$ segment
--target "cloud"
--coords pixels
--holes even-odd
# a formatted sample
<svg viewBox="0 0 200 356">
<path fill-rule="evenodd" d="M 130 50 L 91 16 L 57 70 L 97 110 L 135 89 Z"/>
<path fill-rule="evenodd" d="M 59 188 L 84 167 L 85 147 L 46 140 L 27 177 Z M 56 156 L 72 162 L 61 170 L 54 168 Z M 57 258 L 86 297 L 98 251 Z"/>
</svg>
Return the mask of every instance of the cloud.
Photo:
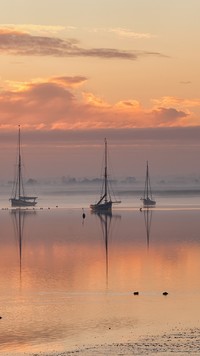
<svg viewBox="0 0 200 356">
<path fill-rule="evenodd" d="M 87 92 L 84 92 L 83 95 L 84 100 L 87 105 L 91 107 L 100 107 L 101 109 L 110 108 L 111 106 L 105 101 L 100 97 L 95 96 L 94 94 L 90 92 L 91 93 Z"/>
<path fill-rule="evenodd" d="M 161 107 L 157 109 L 152 111 L 151 116 L 153 115 L 156 122 L 160 124 L 161 126 L 162 122 L 164 124 L 172 125 L 176 124 L 177 121 L 179 121 L 179 119 L 185 118 L 189 115 L 186 112 L 182 111 L 178 111 L 177 109 L 173 108 L 165 108 Z"/>
<path fill-rule="evenodd" d="M 82 85 L 83 83 L 87 81 L 87 77 L 81 76 L 63 76 L 61 77 L 51 77 L 49 80 L 49 81 L 54 83 L 61 84 L 69 88 L 77 87 Z"/>
<path fill-rule="evenodd" d="M 45 102 L 53 101 L 58 99 L 61 100 L 64 98 L 64 100 L 70 103 L 71 103 L 74 97 L 72 93 L 68 90 L 54 83 L 50 83 L 48 82 L 46 83 L 30 84 L 29 86 L 29 90 L 27 90 L 24 96 L 25 99 L 30 102 L 33 100 L 33 102 L 41 103 L 45 104 Z"/>
<path fill-rule="evenodd" d="M 68 26 L 68 27 L 57 25 L 58 26 L 48 25 L 44 25 L 26 24 L 19 24 L 18 26 L 17 24 L 17 29 L 18 31 L 38 33 L 48 34 L 50 33 L 52 34 L 56 34 L 65 30 L 71 30 L 76 28 L 72 27 Z M 3 30 L 7 29 L 9 31 L 14 31 L 16 30 L 16 25 L 12 24 L 1 24 L 0 27 L 0 31 Z"/>
<path fill-rule="evenodd" d="M 57 37 L 43 36 L 35 36 L 25 32 L 4 28 L 0 28 L 0 54 L 3 54 L 19 56 L 44 56 L 67 57 L 94 57 L 106 59 L 117 59 L 136 60 L 141 57 L 148 56 L 155 56 L 162 57 L 165 56 L 158 52 L 144 51 L 131 51 L 121 50 L 113 48 L 81 48 L 78 41 L 74 39 L 62 39 Z"/>
<path fill-rule="evenodd" d="M 180 84 L 187 85 L 193 83 L 190 81 L 180 81 Z"/>
<path fill-rule="evenodd" d="M 124 110 L 128 110 L 132 109 L 140 111 L 139 110 L 141 109 L 140 104 L 137 100 L 123 100 L 125 101 L 120 101 L 116 104 L 116 108 L 117 106 L 120 110 L 120 108 Z"/>
<path fill-rule="evenodd" d="M 88 79 L 83 76 L 71 76 L 50 77 L 45 80 L 39 79 L 31 82 L 13 83 L 8 83 L 5 89 L 1 88 L 0 95 L 0 128 L 11 128 L 19 123 L 28 129 L 49 130 L 53 130 L 58 129 L 63 130 L 86 129 L 112 129 L 131 128 L 183 126 L 195 126 L 200 124 L 198 118 L 186 108 L 179 109 L 178 105 L 168 106 L 155 106 L 155 99 L 153 107 L 147 109 L 142 107 L 141 103 L 134 99 L 122 100 L 114 104 L 108 103 L 105 99 L 95 95 L 91 92 L 82 91 L 81 85 Z M 176 97 L 173 104 L 179 103 Z M 162 99 L 157 99 L 158 103 L 162 102 Z"/>
<path fill-rule="evenodd" d="M 66 88 L 76 88 L 84 84 L 88 79 L 87 77 L 79 75 L 80 76 L 67 76 L 51 77 L 48 79 L 46 79 L 46 83 L 53 83 L 59 85 L 57 86 L 62 86 Z M 35 79 L 30 83 L 28 82 L 22 82 L 10 81 L 8 80 L 5 82 L 7 87 L 10 90 L 17 92 L 25 90 L 31 86 L 44 83 L 44 79 L 39 78 Z M 3 87 L 0 89 L 1 92 L 1 89 L 3 90 Z"/>
<path fill-rule="evenodd" d="M 136 32 L 126 28 L 117 27 L 115 28 L 92 28 L 94 29 L 90 30 L 91 33 L 91 31 L 96 33 L 101 32 L 109 33 L 113 33 L 119 37 L 125 38 L 136 39 L 148 39 L 156 37 L 156 36 L 149 33 Z"/>
<path fill-rule="evenodd" d="M 165 96 L 158 99 L 153 99 L 152 102 L 157 106 L 166 107 L 175 106 L 180 108 L 183 107 L 187 108 L 192 107 L 200 107 L 200 99 L 198 98 L 192 98 L 190 99 L 177 97 Z"/>
<path fill-rule="evenodd" d="M 131 38 L 138 39 L 148 39 L 154 37 L 156 36 L 154 36 L 149 33 L 145 33 L 135 32 L 131 30 L 124 28 L 112 28 L 108 30 L 108 31 L 116 34 L 121 37 Z"/>
</svg>

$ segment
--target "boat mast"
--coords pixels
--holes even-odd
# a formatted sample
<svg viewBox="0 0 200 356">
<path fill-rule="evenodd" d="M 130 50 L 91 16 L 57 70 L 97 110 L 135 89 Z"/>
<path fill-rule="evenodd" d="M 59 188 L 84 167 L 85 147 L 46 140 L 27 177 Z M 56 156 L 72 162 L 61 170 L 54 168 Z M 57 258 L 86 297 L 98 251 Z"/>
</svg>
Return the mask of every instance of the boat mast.
<svg viewBox="0 0 200 356">
<path fill-rule="evenodd" d="M 104 177 L 104 181 L 105 187 L 104 185 L 105 189 L 105 202 L 107 202 L 107 188 L 108 190 L 107 181 L 107 142 L 106 137 L 104 141 L 105 141 L 105 166 Z"/>
<path fill-rule="evenodd" d="M 149 190 L 149 171 L 148 166 L 148 162 L 147 160 L 147 164 L 146 177 L 146 190 L 147 198 L 148 200 Z"/>
<path fill-rule="evenodd" d="M 21 146 L 20 148 L 21 144 L 20 129 L 20 125 L 18 125 L 19 129 L 18 138 L 18 184 L 19 182 L 18 187 L 18 195 L 20 198 L 21 192 Z"/>
</svg>

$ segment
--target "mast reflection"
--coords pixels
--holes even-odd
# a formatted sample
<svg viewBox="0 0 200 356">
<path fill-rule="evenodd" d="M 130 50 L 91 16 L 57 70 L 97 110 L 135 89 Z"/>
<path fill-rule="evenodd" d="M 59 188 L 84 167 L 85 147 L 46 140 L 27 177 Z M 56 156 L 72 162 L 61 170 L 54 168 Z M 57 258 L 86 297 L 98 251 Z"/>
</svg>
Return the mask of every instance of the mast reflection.
<svg viewBox="0 0 200 356">
<path fill-rule="evenodd" d="M 99 217 L 102 233 L 102 235 L 105 247 L 105 254 L 106 278 L 106 287 L 108 287 L 108 283 L 109 265 L 109 240 L 111 239 L 112 233 L 114 226 L 114 221 L 118 220 L 116 219 L 121 219 L 121 215 L 115 214 L 113 216 L 112 212 L 102 213 L 104 212 L 100 213 L 95 213 L 95 215 Z"/>
<path fill-rule="evenodd" d="M 22 251 L 23 243 L 24 227 L 25 219 L 26 217 L 31 215 L 32 216 L 36 214 L 36 211 L 21 209 L 23 208 L 19 208 L 15 209 L 12 209 L 11 212 L 11 217 L 13 222 L 14 230 L 14 234 L 18 244 L 19 259 L 20 275 L 20 279 L 21 281 L 22 267 Z"/>
<path fill-rule="evenodd" d="M 150 234 L 152 219 L 152 209 L 147 207 L 148 208 L 143 209 L 144 218 L 145 224 L 146 233 L 147 241 L 147 247 L 149 250 L 150 240 Z"/>
</svg>

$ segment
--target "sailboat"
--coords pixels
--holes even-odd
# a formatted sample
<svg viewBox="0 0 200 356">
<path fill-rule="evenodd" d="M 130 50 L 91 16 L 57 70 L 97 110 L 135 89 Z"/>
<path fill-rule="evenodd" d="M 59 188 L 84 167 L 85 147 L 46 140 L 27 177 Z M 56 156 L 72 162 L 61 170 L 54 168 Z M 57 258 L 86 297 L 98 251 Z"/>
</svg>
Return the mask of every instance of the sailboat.
<svg viewBox="0 0 200 356">
<path fill-rule="evenodd" d="M 105 166 L 104 167 L 104 177 L 103 181 L 102 192 L 100 196 L 100 198 L 98 202 L 94 204 L 91 204 L 90 207 L 93 212 L 111 212 L 112 210 L 112 204 L 115 203 L 121 203 L 121 201 L 116 201 L 118 200 L 113 201 L 111 197 L 111 193 L 109 187 L 110 189 L 108 178 L 108 170 L 107 166 L 108 162 L 107 153 L 107 141 L 106 137 L 104 141 L 105 145 L 105 151 L 104 162 Z"/>
<path fill-rule="evenodd" d="M 143 202 L 143 206 L 146 207 L 155 206 L 157 201 L 153 200 L 151 188 L 149 172 L 148 162 L 147 160 L 146 172 L 145 187 L 144 191 L 144 195 L 141 199 Z"/>
<path fill-rule="evenodd" d="M 22 169 L 21 150 L 21 137 L 20 126 L 19 124 L 18 137 L 18 158 L 17 169 L 16 178 L 14 182 L 13 189 L 12 197 L 10 199 L 12 207 L 23 207 L 34 206 L 38 203 L 36 201 L 37 197 L 33 196 L 26 196 L 24 192 L 24 187 L 22 173 Z"/>
</svg>

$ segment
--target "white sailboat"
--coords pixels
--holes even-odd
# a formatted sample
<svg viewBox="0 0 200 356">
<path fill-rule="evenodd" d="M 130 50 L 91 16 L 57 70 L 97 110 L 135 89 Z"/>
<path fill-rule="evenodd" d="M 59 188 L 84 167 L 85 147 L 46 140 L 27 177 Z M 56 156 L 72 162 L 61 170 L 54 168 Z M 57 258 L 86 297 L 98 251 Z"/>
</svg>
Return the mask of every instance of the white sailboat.
<svg viewBox="0 0 200 356">
<path fill-rule="evenodd" d="M 22 173 L 22 169 L 21 150 L 21 137 L 20 126 L 19 124 L 18 137 L 18 160 L 17 167 L 16 178 L 14 182 L 12 196 L 10 199 L 12 207 L 23 207 L 34 206 L 38 203 L 36 201 L 37 197 L 33 196 L 26 196 L 24 191 L 24 187 Z"/>
<path fill-rule="evenodd" d="M 150 180 L 149 171 L 148 162 L 147 160 L 146 172 L 145 187 L 144 191 L 144 195 L 141 199 L 143 202 L 143 206 L 146 207 L 154 206 L 156 205 L 156 201 L 153 199 L 152 194 Z"/>
<path fill-rule="evenodd" d="M 102 191 L 100 198 L 98 202 L 94 204 L 91 204 L 90 207 L 93 212 L 111 212 L 112 210 L 112 204 L 115 203 L 121 203 L 121 201 L 113 200 L 115 201 L 112 200 L 111 195 L 108 178 L 108 172 L 107 165 L 108 161 L 107 156 L 107 140 L 106 137 L 104 141 L 105 145 L 105 151 L 104 164 L 105 162 L 104 171 L 104 175 Z"/>
</svg>

